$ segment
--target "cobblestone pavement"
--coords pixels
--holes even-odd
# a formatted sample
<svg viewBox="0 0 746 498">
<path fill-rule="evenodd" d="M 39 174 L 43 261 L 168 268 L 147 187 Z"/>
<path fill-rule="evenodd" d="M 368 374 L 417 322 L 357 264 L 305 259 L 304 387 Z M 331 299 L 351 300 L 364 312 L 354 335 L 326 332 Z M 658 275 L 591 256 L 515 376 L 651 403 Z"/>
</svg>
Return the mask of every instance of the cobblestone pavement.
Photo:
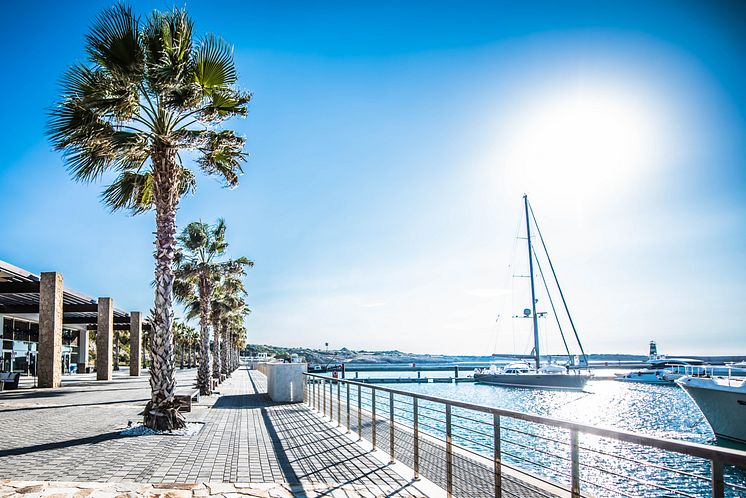
<svg viewBox="0 0 746 498">
<path fill-rule="evenodd" d="M 65 387 L 53 390 L 22 390 L 0 392 L 0 478 L 26 481 L 123 482 L 152 483 L 170 482 L 185 483 L 204 482 L 283 483 L 298 484 L 329 496 L 423 496 L 424 492 L 328 425 L 304 404 L 275 404 L 267 400 L 263 375 L 241 369 L 219 387 L 221 395 L 203 399 L 186 418 L 203 424 L 202 430 L 191 436 L 158 435 L 127 437 L 119 433 L 131 421 L 139 421 L 141 411 L 149 395 L 148 377 L 132 378 L 120 373 L 112 382 L 97 382 L 82 375 L 65 379 Z M 178 384 L 186 388 L 193 382 L 194 370 L 178 371 Z"/>
<path fill-rule="evenodd" d="M 147 484 L 125 483 L 69 482 L 23 481 L 0 480 L 0 496 L 7 498 L 27 497 L 42 498 L 126 498 L 135 497 L 158 498 L 191 498 L 222 497 L 241 498 L 245 497 L 256 498 L 291 498 L 295 497 L 318 498 L 324 497 L 337 498 L 371 498 L 376 496 L 367 489 L 359 486 L 343 486 L 330 491 L 329 486 L 309 485 L 294 485 L 283 483 L 165 483 Z"/>
</svg>

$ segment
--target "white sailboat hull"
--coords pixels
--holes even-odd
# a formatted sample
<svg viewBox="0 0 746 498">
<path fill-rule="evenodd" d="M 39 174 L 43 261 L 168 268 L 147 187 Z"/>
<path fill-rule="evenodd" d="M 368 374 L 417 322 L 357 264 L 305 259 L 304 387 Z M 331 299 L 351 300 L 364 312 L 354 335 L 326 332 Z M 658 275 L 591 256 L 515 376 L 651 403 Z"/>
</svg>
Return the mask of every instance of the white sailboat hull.
<svg viewBox="0 0 746 498">
<path fill-rule="evenodd" d="M 589 378 L 589 375 L 573 374 L 543 374 L 537 373 L 515 374 L 487 373 L 487 374 L 474 374 L 475 382 L 510 387 L 571 390 L 582 390 Z"/>
</svg>

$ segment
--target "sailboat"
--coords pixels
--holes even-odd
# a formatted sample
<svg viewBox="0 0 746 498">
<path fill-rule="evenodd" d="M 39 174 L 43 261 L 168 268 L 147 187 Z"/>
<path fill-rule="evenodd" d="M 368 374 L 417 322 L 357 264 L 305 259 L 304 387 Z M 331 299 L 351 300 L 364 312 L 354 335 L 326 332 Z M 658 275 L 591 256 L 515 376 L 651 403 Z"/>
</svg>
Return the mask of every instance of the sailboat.
<svg viewBox="0 0 746 498">
<path fill-rule="evenodd" d="M 582 354 L 581 363 L 587 365 L 587 359 L 559 283 L 540 230 L 529 204 L 528 197 L 524 194 L 523 199 L 525 212 L 527 248 L 531 298 L 531 307 L 524 310 L 524 317 L 532 320 L 534 345 L 532 353 L 534 365 L 524 362 L 511 363 L 500 369 L 493 365 L 489 370 L 481 372 L 475 372 L 474 377 L 475 382 L 503 386 L 548 389 L 582 390 L 591 376 L 570 368 L 574 362 L 563 333 L 553 300 L 549 294 L 549 290 L 544 275 L 532 244 L 531 231 L 531 220 L 533 220 L 563 304 Z M 554 364 L 542 364 L 540 353 L 536 291 L 534 268 L 535 262 L 547 292 L 569 359 L 569 364 L 565 366 Z"/>
</svg>

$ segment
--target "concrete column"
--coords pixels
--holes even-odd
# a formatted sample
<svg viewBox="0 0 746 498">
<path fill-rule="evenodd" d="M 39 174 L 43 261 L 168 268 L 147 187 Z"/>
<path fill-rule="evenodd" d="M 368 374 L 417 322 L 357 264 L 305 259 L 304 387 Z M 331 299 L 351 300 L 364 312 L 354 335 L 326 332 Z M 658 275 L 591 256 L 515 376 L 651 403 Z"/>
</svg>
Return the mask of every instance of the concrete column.
<svg viewBox="0 0 746 498">
<path fill-rule="evenodd" d="M 44 388 L 55 388 L 60 386 L 61 378 L 62 325 L 63 321 L 63 279 L 60 273 L 53 272 L 43 272 L 41 275 L 39 301 L 39 347 L 37 359 L 38 385 Z"/>
<path fill-rule="evenodd" d="M 80 330 L 79 333 L 79 338 L 78 343 L 79 347 L 78 360 L 78 373 L 80 374 L 85 373 L 88 367 L 89 357 L 89 346 L 88 342 L 89 334 L 88 330 Z"/>
<path fill-rule="evenodd" d="M 98 318 L 96 338 L 96 362 L 97 380 L 111 380 L 113 369 L 112 361 L 113 331 L 113 298 L 103 297 L 98 299 Z"/>
<path fill-rule="evenodd" d="M 142 313 L 134 311 L 130 313 L 130 376 L 140 376 L 141 370 L 141 359 L 142 355 L 141 350 L 142 326 Z"/>
</svg>

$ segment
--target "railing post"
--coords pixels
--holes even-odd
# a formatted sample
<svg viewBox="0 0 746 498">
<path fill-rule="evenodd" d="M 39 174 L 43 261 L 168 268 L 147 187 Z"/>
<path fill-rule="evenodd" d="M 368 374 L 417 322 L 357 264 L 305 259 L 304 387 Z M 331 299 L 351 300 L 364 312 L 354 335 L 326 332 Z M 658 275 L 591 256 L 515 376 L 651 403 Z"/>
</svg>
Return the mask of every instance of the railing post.
<svg viewBox="0 0 746 498">
<path fill-rule="evenodd" d="M 322 386 L 323 398 L 323 410 L 322 414 L 325 418 L 326 414 L 326 386 L 327 380 L 325 379 L 324 378 Z"/>
<path fill-rule="evenodd" d="M 501 435 L 500 416 L 496 414 L 493 414 L 494 441 L 493 450 L 494 470 L 495 488 L 494 492 L 495 498 L 501 498 L 502 496 L 501 456 Z"/>
<path fill-rule="evenodd" d="M 713 459 L 711 460 L 712 478 L 712 498 L 723 498 L 725 491 L 724 474 L 724 470 L 722 461 Z"/>
<path fill-rule="evenodd" d="M 414 479 L 419 481 L 419 433 L 418 398 L 413 397 L 413 446 L 414 468 Z"/>
<path fill-rule="evenodd" d="M 372 406 L 371 415 L 372 413 L 372 441 L 373 449 L 375 449 L 377 441 L 376 440 L 377 431 L 376 430 L 376 392 L 375 388 L 371 388 Z"/>
<path fill-rule="evenodd" d="M 452 420 L 451 413 L 452 409 L 450 404 L 445 404 L 446 428 L 446 490 L 449 498 L 453 497 L 453 460 L 452 437 Z"/>
<path fill-rule="evenodd" d="M 334 385 L 332 380 L 330 380 L 329 383 L 329 417 L 330 421 L 333 421 L 333 389 Z"/>
<path fill-rule="evenodd" d="M 315 382 L 316 402 L 316 410 L 318 413 L 320 406 L 320 387 L 319 385 L 320 383 L 318 378 L 315 378 Z"/>
<path fill-rule="evenodd" d="M 337 380 L 337 427 L 341 427 L 341 384 L 339 380 Z"/>
<path fill-rule="evenodd" d="M 390 456 L 390 463 L 394 463 L 394 439 L 395 441 L 394 432 L 394 422 L 395 424 L 394 415 L 394 396 L 393 392 L 389 392 L 389 434 Z"/>
<path fill-rule="evenodd" d="M 570 437 L 571 435 L 571 498 L 580 498 L 580 473 L 579 450 L 579 434 L 577 429 L 571 429 Z"/>
<path fill-rule="evenodd" d="M 361 391 L 361 387 L 359 384 L 357 387 L 357 423 L 358 441 L 362 440 L 362 404 Z"/>
<path fill-rule="evenodd" d="M 351 431 L 350 425 L 351 421 L 350 412 L 350 384 L 346 382 L 346 409 L 347 429 L 347 433 L 348 435 Z"/>
</svg>

